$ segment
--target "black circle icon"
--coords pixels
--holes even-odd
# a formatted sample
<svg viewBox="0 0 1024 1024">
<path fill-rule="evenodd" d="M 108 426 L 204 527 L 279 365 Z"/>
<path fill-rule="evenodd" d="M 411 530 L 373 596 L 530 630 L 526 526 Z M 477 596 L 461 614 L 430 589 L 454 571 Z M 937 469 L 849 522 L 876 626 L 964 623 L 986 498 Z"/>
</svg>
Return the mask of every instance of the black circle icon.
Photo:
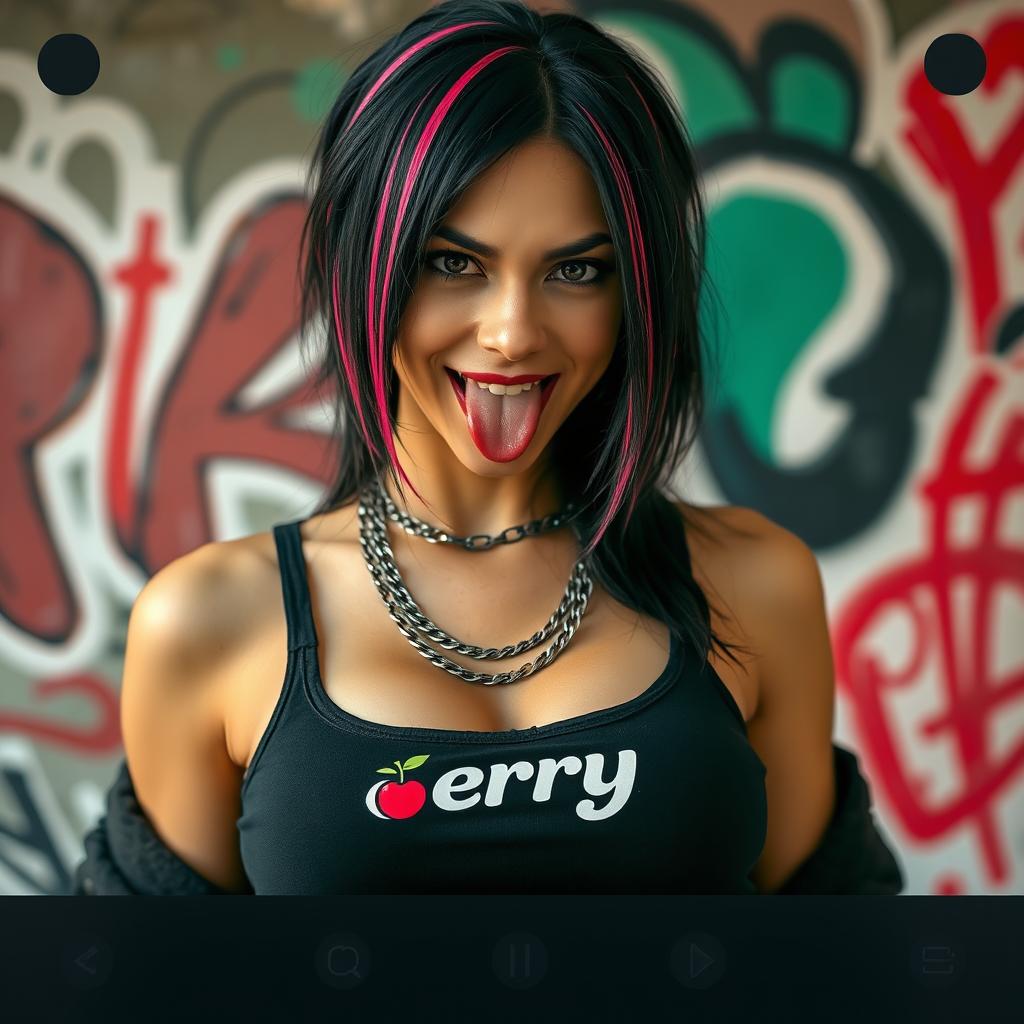
<svg viewBox="0 0 1024 1024">
<path fill-rule="evenodd" d="M 929 83 L 938 91 L 948 95 L 963 95 L 971 92 L 980 85 L 986 73 L 987 61 L 983 48 L 973 37 L 962 33 L 949 33 L 938 37 L 929 45 L 924 57 L 924 70 Z"/>
<path fill-rule="evenodd" d="M 67 96 L 79 95 L 89 89 L 97 80 L 100 67 L 100 59 L 96 46 L 87 38 L 77 33 L 62 33 L 51 37 L 42 45 L 37 58 L 37 72 L 41 81 L 46 88 L 57 94 Z"/>
</svg>

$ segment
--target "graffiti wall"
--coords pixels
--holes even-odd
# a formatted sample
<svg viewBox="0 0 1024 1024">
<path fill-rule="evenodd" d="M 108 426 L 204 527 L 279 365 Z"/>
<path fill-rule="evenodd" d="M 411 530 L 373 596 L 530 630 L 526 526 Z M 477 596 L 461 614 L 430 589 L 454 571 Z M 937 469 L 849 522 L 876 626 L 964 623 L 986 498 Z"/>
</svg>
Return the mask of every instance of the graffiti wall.
<svg viewBox="0 0 1024 1024">
<path fill-rule="evenodd" d="M 1024 893 L 1024 103 L 1024 4 L 987 2 L 581 0 L 571 7 L 640 48 L 678 96 L 704 168 L 710 219 L 710 267 L 726 316 L 714 327 L 721 366 L 698 447 L 678 488 L 695 503 L 753 506 L 812 545 L 823 570 L 836 666 L 836 740 L 855 751 L 872 788 L 878 821 L 905 869 L 910 894 Z M 240 15 L 225 5 L 183 5 L 177 22 L 162 4 L 104 4 L 103 22 L 71 24 L 26 4 L 0 50 L 0 482 L 0 894 L 64 894 L 122 754 L 117 699 L 128 611 L 147 578 L 201 543 L 246 535 L 307 512 L 325 481 L 326 412 L 314 399 L 298 357 L 295 279 L 305 171 L 318 119 L 364 52 L 423 8 L 423 4 L 260 0 Z M 77 97 L 56 96 L 39 82 L 38 48 L 55 33 L 80 32 L 97 44 L 103 67 L 95 86 Z M 959 96 L 936 90 L 924 69 L 930 43 L 953 32 L 980 42 L 987 62 L 980 86 Z"/>
</svg>

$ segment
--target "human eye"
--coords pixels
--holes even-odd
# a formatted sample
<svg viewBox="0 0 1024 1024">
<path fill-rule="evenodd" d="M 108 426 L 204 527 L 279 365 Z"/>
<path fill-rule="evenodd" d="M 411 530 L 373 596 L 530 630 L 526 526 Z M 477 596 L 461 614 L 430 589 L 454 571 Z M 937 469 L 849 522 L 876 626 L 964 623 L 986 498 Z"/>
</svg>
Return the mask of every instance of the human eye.
<svg viewBox="0 0 1024 1024">
<path fill-rule="evenodd" d="M 435 265 L 434 260 L 439 259 L 471 262 L 471 257 L 464 253 L 454 250 L 434 250 L 425 254 L 423 262 L 429 271 L 440 276 L 444 281 L 459 277 L 471 277 L 480 275 L 466 274 L 462 273 L 461 270 L 451 271 L 444 270 Z"/>
<path fill-rule="evenodd" d="M 440 249 L 427 252 L 422 260 L 428 270 L 446 280 L 458 278 L 467 278 L 484 275 L 462 273 L 474 261 L 467 253 L 448 249 Z M 569 275 L 590 272 L 592 276 L 565 276 L 553 278 L 556 282 L 581 287 L 601 284 L 614 268 L 613 264 L 600 259 L 577 259 L 561 262 L 556 269 L 556 273 L 570 267 Z M 441 269 L 453 260 L 458 266 L 454 269 Z M 444 261 L 439 267 L 435 261 Z"/>
<path fill-rule="evenodd" d="M 574 268 L 574 274 L 578 272 L 575 268 L 581 268 L 585 271 L 594 270 L 594 275 L 588 278 L 564 277 L 554 279 L 560 283 L 565 283 L 575 286 L 587 286 L 601 284 L 613 267 L 604 260 L 588 259 L 586 260 L 574 260 L 561 262 L 558 267 L 559 272 L 565 267 Z"/>
</svg>

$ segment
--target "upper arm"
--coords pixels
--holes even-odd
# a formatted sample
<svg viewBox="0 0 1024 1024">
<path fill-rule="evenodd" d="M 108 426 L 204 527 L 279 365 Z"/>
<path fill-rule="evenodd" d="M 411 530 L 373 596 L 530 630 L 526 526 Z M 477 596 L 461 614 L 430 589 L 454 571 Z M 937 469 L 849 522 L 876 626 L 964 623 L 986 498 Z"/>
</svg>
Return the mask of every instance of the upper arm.
<svg viewBox="0 0 1024 1024">
<path fill-rule="evenodd" d="M 139 803 L 165 845 L 205 878 L 228 890 L 242 890 L 247 884 L 240 857 L 236 822 L 240 811 L 240 772 L 228 756 L 218 675 L 231 639 L 224 610 L 230 577 L 221 545 L 209 544 L 170 563 L 149 580 L 134 602 L 128 625 L 121 695 L 121 724 L 126 758 Z"/>
<path fill-rule="evenodd" d="M 757 712 L 748 724 L 748 739 L 766 767 L 767 830 L 764 848 L 751 877 L 762 893 L 778 889 L 818 846 L 834 810 L 835 788 L 832 742 L 835 682 L 824 590 L 820 569 L 812 550 L 794 534 L 759 515 L 762 527 L 756 556 L 751 560 L 750 593 L 755 606 L 750 619 L 757 637 L 759 698 Z"/>
</svg>

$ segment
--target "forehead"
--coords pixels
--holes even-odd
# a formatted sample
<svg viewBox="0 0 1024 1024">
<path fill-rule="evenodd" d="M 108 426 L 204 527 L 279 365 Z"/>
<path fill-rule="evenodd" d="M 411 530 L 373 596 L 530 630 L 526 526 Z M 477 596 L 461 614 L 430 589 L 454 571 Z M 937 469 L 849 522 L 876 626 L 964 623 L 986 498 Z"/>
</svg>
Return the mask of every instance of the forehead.
<svg viewBox="0 0 1024 1024">
<path fill-rule="evenodd" d="M 597 188 L 589 169 L 580 157 L 564 143 L 545 138 L 529 140 L 503 156 L 475 179 L 452 208 L 444 221 L 481 239 L 502 247 L 514 239 L 529 247 L 534 243 L 546 247 L 572 239 L 591 230 L 608 229 Z"/>
</svg>

